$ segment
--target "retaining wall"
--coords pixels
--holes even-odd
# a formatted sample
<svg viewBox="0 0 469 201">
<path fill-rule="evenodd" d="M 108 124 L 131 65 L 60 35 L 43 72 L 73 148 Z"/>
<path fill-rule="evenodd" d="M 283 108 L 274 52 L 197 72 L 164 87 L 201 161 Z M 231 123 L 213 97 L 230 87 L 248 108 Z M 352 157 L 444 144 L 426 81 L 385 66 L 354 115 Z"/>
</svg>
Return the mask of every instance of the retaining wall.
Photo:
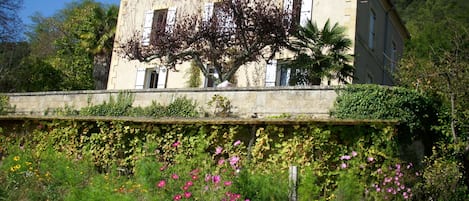
<svg viewBox="0 0 469 201">
<path fill-rule="evenodd" d="M 207 104 L 215 94 L 227 97 L 231 102 L 234 107 L 233 113 L 241 117 L 248 117 L 255 113 L 262 117 L 277 115 L 286 113 L 293 115 L 307 115 L 319 118 L 327 118 L 337 96 L 335 89 L 331 87 L 285 87 L 281 88 L 208 88 L 170 89 L 126 90 L 135 95 L 134 106 L 148 106 L 154 101 L 164 105 L 168 104 L 178 97 L 183 96 L 195 100 L 205 111 L 211 112 Z M 115 90 L 96 90 L 92 91 L 47 92 L 19 93 L 5 94 L 10 97 L 10 105 L 16 107 L 15 114 L 38 115 L 43 115 L 55 108 L 59 108 L 69 106 L 78 109 L 88 106 L 90 103 L 95 105 L 109 100 L 109 96 L 116 95 L 121 91 Z"/>
</svg>

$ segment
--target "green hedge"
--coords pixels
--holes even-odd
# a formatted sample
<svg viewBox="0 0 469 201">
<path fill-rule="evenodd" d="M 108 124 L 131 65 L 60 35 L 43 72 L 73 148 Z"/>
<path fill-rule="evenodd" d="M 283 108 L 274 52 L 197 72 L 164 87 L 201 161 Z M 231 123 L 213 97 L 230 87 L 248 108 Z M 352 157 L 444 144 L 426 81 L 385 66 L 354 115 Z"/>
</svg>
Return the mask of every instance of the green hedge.
<svg viewBox="0 0 469 201">
<path fill-rule="evenodd" d="M 416 138 L 421 139 L 425 142 L 428 151 L 430 151 L 433 144 L 437 139 L 435 132 L 432 127 L 438 124 L 438 107 L 439 103 L 430 97 L 416 91 L 399 87 L 390 87 L 375 85 L 348 85 L 338 90 L 338 96 L 330 116 L 341 119 L 359 119 L 382 120 L 398 120 L 401 124 L 400 130 L 402 139 L 408 142 Z"/>
</svg>

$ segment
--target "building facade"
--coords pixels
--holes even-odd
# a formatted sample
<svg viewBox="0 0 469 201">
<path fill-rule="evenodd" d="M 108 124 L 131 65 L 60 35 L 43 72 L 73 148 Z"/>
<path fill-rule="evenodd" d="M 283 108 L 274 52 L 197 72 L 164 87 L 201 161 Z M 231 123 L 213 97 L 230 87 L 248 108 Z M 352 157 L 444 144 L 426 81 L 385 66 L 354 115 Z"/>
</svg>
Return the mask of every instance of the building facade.
<svg viewBox="0 0 469 201">
<path fill-rule="evenodd" d="M 393 85 L 392 73 L 395 71 L 397 62 L 403 51 L 405 40 L 409 38 L 409 34 L 399 17 L 391 1 L 387 0 L 279 0 L 278 5 L 288 9 L 294 4 L 301 5 L 298 22 L 302 24 L 309 19 L 317 23 L 320 28 L 329 18 L 332 23 L 337 23 L 346 28 L 346 35 L 354 42 L 350 51 L 354 55 L 355 77 L 352 83 L 373 83 L 387 85 Z M 179 19 L 186 15 L 199 14 L 204 18 L 210 17 L 210 13 L 213 13 L 214 2 L 209 0 L 121 0 L 116 33 L 116 47 L 128 40 L 138 32 L 142 38 L 142 45 L 148 44 L 155 28 L 168 29 Z M 134 89 L 157 88 L 181 88 L 188 87 L 187 81 L 189 77 L 190 62 L 186 62 L 177 66 L 178 71 L 171 71 L 155 62 L 143 63 L 134 60 L 130 61 L 118 53 L 114 53 L 112 57 L 108 85 L 108 89 Z M 282 68 L 282 61 L 293 56 L 285 51 L 276 55 L 275 59 L 268 62 L 264 61 L 246 64 L 237 71 L 235 78 L 237 87 L 267 87 L 288 85 L 289 69 Z M 199 87 L 210 87 L 214 84 L 200 75 L 202 82 Z M 321 85 L 331 85 L 340 84 L 333 80 L 323 80 Z"/>
</svg>

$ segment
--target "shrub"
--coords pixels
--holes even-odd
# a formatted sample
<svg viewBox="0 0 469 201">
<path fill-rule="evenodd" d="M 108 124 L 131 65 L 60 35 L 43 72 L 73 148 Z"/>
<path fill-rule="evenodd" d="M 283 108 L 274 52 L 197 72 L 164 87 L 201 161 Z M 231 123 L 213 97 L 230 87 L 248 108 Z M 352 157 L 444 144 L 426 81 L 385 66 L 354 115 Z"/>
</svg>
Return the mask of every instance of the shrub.
<svg viewBox="0 0 469 201">
<path fill-rule="evenodd" d="M 219 95 L 215 94 L 212 98 L 208 103 L 209 106 L 213 108 L 213 115 L 217 117 L 228 117 L 232 114 L 232 110 L 233 106 L 231 105 L 231 101 L 226 97 Z"/>
<path fill-rule="evenodd" d="M 0 93 L 0 115 L 4 115 L 10 112 L 12 112 L 13 108 L 10 107 L 9 102 L 9 97 L 5 95 L 1 95 Z"/>
<path fill-rule="evenodd" d="M 349 85 L 338 90 L 338 96 L 330 116 L 341 119 L 360 119 L 399 120 L 401 124 L 400 131 L 401 142 L 409 142 L 414 139 L 422 139 L 426 147 L 430 148 L 436 140 L 436 133 L 431 126 L 438 125 L 438 112 L 437 108 L 438 104 L 435 100 L 425 95 L 412 90 L 398 87 L 387 87 L 375 85 Z"/>
<path fill-rule="evenodd" d="M 197 104 L 193 101 L 185 97 L 178 97 L 166 107 L 166 116 L 171 117 L 196 117 L 199 115 L 197 109 Z"/>
<path fill-rule="evenodd" d="M 134 95 L 128 92 L 120 92 L 116 99 L 112 96 L 110 96 L 109 101 L 98 105 L 92 105 L 81 109 L 80 111 L 80 115 L 91 116 L 129 116 L 132 106 L 134 99 Z"/>
</svg>

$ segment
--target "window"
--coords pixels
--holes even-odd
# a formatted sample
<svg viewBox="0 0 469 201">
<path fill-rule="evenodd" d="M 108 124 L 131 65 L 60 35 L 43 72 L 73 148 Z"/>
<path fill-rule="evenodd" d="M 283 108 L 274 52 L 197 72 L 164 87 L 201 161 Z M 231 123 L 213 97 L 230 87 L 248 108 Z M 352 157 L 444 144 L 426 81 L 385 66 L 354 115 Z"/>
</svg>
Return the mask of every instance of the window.
<svg viewBox="0 0 469 201">
<path fill-rule="evenodd" d="M 321 80 L 322 79 L 316 80 L 312 80 L 312 81 L 308 79 L 308 71 L 304 69 L 293 68 L 291 67 L 287 67 L 284 62 L 275 60 L 270 60 L 266 65 L 266 74 L 265 85 L 266 87 L 281 86 L 292 86 L 315 85 L 319 85 Z M 290 84 L 293 80 L 294 84 Z"/>
<path fill-rule="evenodd" d="M 375 35 L 375 29 L 376 15 L 374 11 L 372 10 L 370 10 L 369 28 L 369 32 L 368 47 L 373 50 L 374 49 Z"/>
<path fill-rule="evenodd" d="M 202 19 L 203 23 L 207 24 L 211 21 L 213 17 L 217 18 L 215 19 L 218 24 L 218 26 L 221 30 L 222 31 L 229 31 L 236 27 L 235 22 L 234 24 L 233 16 L 229 13 L 224 10 L 222 2 L 211 2 L 205 4 L 203 17 Z"/>
<path fill-rule="evenodd" d="M 147 46 L 156 41 L 158 36 L 163 32 L 171 32 L 174 26 L 176 18 L 176 8 L 172 7 L 172 8 L 156 10 L 152 10 L 145 12 L 144 24 L 143 28 L 142 45 Z"/>
<path fill-rule="evenodd" d="M 138 89 L 159 88 L 166 88 L 167 73 L 167 69 L 163 67 L 159 67 L 161 68 L 138 68 L 137 71 L 135 88 Z"/>
<path fill-rule="evenodd" d="M 211 67 L 207 70 L 209 70 L 209 74 L 212 75 L 205 78 L 205 82 L 204 87 L 216 87 L 214 78 L 219 78 L 219 76 L 215 68 Z"/>
<path fill-rule="evenodd" d="M 147 80 L 146 78 L 147 83 L 144 85 L 148 86 L 145 88 L 157 88 L 158 80 L 158 74 L 156 70 L 157 69 L 148 69 L 146 75 L 147 73 Z"/>
<path fill-rule="evenodd" d="M 283 7 L 285 12 L 289 14 L 287 18 L 285 19 L 285 23 L 292 27 L 294 27 L 298 25 L 298 23 L 301 27 L 306 25 L 308 20 L 311 20 L 313 1 L 314 0 L 284 0 Z"/>
</svg>

